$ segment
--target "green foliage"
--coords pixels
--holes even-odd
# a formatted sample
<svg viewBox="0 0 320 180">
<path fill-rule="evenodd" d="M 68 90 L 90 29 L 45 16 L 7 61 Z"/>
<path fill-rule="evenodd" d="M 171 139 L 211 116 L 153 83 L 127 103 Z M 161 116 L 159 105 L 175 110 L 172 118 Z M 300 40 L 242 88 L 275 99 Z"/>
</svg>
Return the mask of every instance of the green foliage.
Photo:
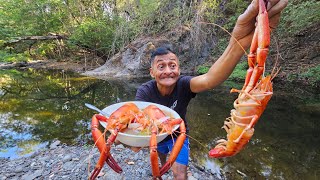
<svg viewBox="0 0 320 180">
<path fill-rule="evenodd" d="M 104 54 L 112 56 L 115 53 L 123 46 L 130 42 L 137 37 L 142 36 L 158 35 L 174 29 L 185 24 L 191 28 L 192 38 L 190 40 L 196 48 L 206 44 L 205 40 L 210 41 L 215 38 L 219 40 L 212 55 L 219 56 L 224 50 L 230 37 L 227 33 L 216 33 L 211 26 L 200 26 L 199 22 L 217 23 L 231 32 L 239 15 L 244 12 L 251 0 L 229 0 L 231 1 L 220 0 L 186 1 L 154 0 L 119 0 L 115 1 L 95 0 L 90 1 L 86 0 L 82 1 L 74 0 L 63 1 L 53 0 L 35 0 L 31 1 L 19 0 L 0 0 L 0 46 L 6 42 L 20 36 L 25 36 L 36 35 L 43 36 L 53 33 L 65 35 L 71 41 L 63 42 L 61 46 L 55 41 L 50 41 L 38 42 L 31 46 L 30 53 L 39 59 L 44 58 L 56 58 L 57 50 L 62 49 L 76 52 L 80 49 L 77 45 L 93 50 L 98 50 Z M 309 0 L 305 1 L 297 0 L 290 0 L 288 5 L 281 17 L 281 22 L 278 29 L 280 36 L 295 34 L 314 23 L 320 22 L 320 2 L 316 0 Z M 0 62 L 11 62 L 24 61 L 30 59 L 29 50 L 30 41 L 24 41 L 19 43 L 24 45 L 16 45 L 0 51 Z M 230 78 L 243 77 L 242 71 L 237 72 L 237 68 Z M 199 73 L 206 73 L 206 68 L 199 67 Z"/>
<path fill-rule="evenodd" d="M 197 71 L 198 74 L 203 74 L 207 73 L 210 67 L 206 66 L 199 66 L 198 70 Z"/>
<path fill-rule="evenodd" d="M 231 80 L 228 80 L 224 81 L 222 85 L 230 88 L 241 89 L 242 89 L 243 83 L 239 83 L 238 81 Z"/>
<path fill-rule="evenodd" d="M 3 46 L 6 42 L 7 41 L 1 40 L 0 41 L 0 47 L 4 47 Z"/>
<path fill-rule="evenodd" d="M 74 33 L 70 36 L 70 40 L 78 44 L 93 48 L 96 50 L 101 50 L 99 51 L 105 50 L 107 51 L 111 49 L 113 41 L 113 37 L 115 32 L 115 28 L 112 23 L 111 21 L 105 20 L 106 21 L 92 19 L 88 19 L 75 29 Z"/>
<path fill-rule="evenodd" d="M 175 28 L 182 24 L 189 14 L 188 8 L 184 6 L 180 1 L 173 1 L 167 0 L 163 1 L 155 0 L 142 0 L 139 5 L 136 9 L 135 13 L 136 15 L 134 19 L 129 23 L 131 28 L 135 35 L 142 35 L 149 34 L 153 35 L 159 33 L 174 29 Z"/>
<path fill-rule="evenodd" d="M 286 35 L 286 36 L 298 33 L 299 32 L 305 28 L 316 22 L 320 22 L 320 1 L 314 0 L 310 0 L 306 1 L 289 1 L 289 3 L 282 14 L 281 21 L 279 25 L 278 30 L 282 35 L 280 36 Z"/>
<path fill-rule="evenodd" d="M 135 12 L 136 13 L 136 17 L 133 20 L 133 21 L 129 23 L 131 27 L 134 32 L 134 34 L 140 34 L 140 33 L 148 31 L 148 26 L 147 28 L 146 25 L 146 24 L 150 23 L 149 21 L 154 19 L 154 17 L 156 13 L 156 9 L 157 9 L 159 4 L 157 0 L 153 0 L 147 1 L 141 0 L 140 3 Z M 162 17 L 158 17 L 159 19 L 160 21 Z M 149 28 L 153 28 L 154 27 L 149 27 Z"/>
<path fill-rule="evenodd" d="M 218 56 L 222 54 L 227 46 L 229 41 L 229 38 L 226 38 L 222 37 L 220 38 L 219 38 L 216 46 L 214 52 L 213 50 L 213 55 L 217 55 Z M 230 37 L 229 35 L 226 37 Z"/>
<path fill-rule="evenodd" d="M 320 65 L 317 65 L 317 66 L 310 68 L 305 72 L 297 74 L 295 73 L 289 74 L 287 78 L 288 80 L 288 81 L 292 82 L 297 80 L 308 81 L 308 85 L 309 84 L 313 86 L 317 86 L 316 87 L 320 85 Z"/>
<path fill-rule="evenodd" d="M 234 26 L 238 16 L 243 13 L 251 1 L 245 0 L 232 0 L 227 3 L 226 4 L 226 13 L 225 17 L 227 20 L 224 26 L 227 30 L 232 30 L 232 29 Z"/>
<path fill-rule="evenodd" d="M 243 79 L 244 81 L 246 74 L 246 73 L 248 66 L 246 61 L 241 61 L 243 62 L 238 63 L 231 75 L 229 76 L 228 80 L 237 80 L 241 79 L 241 80 Z"/>
<path fill-rule="evenodd" d="M 207 6 L 208 11 L 212 11 L 211 15 L 212 17 L 208 16 L 211 14 L 208 14 L 207 19 L 210 19 L 210 22 L 216 23 L 221 22 L 217 24 L 221 26 L 225 29 L 224 30 L 217 27 L 217 29 L 219 29 L 215 35 L 217 39 L 217 44 L 215 48 L 212 52 L 213 57 L 214 56 L 220 56 L 223 52 L 229 43 L 230 35 L 224 31 L 225 30 L 231 33 L 232 30 L 239 15 L 244 12 L 248 5 L 251 1 L 245 0 L 233 0 L 224 2 L 216 1 L 208 1 Z M 214 4 L 217 3 L 219 4 Z"/>
<path fill-rule="evenodd" d="M 203 0 L 203 5 L 205 8 L 204 17 L 202 17 L 206 20 L 204 21 L 211 22 L 216 22 L 217 19 L 221 17 L 222 13 L 218 13 L 220 12 L 219 5 L 220 2 L 216 1 L 218 0 L 211 1 L 213 0 L 205 0 L 204 2 Z"/>
<path fill-rule="evenodd" d="M 320 82 L 320 65 L 317 66 L 309 69 L 307 70 L 309 71 L 300 74 L 300 77 L 308 80 L 312 85 L 317 85 L 315 84 Z"/>
<path fill-rule="evenodd" d="M 6 51 L 0 50 L 0 62 L 14 62 L 29 61 L 30 59 L 29 55 L 26 53 L 9 53 Z"/>
<path fill-rule="evenodd" d="M 241 61 L 243 62 L 238 63 L 235 68 L 231 75 L 229 76 L 228 80 L 230 81 L 237 80 L 235 81 L 240 80 L 244 80 L 246 75 L 247 70 L 248 66 L 247 68 L 247 62 L 245 61 Z M 199 66 L 197 72 L 199 74 L 203 74 L 207 73 L 210 67 L 206 66 Z"/>
<path fill-rule="evenodd" d="M 20 0 L 9 1 L 1 0 L 0 17 L 0 24 L 4 25 L 2 30 L 0 32 L 6 35 L 5 37 L 35 35 L 42 35 L 48 32 L 57 32 L 61 29 L 63 20 L 65 14 L 58 8 L 64 5 L 62 2 L 54 0 L 40 0 L 31 2 Z"/>
<path fill-rule="evenodd" d="M 40 43 L 34 51 L 33 53 L 37 54 L 43 57 L 48 57 L 50 55 L 55 54 L 55 51 L 56 43 L 52 42 L 47 43 L 47 42 L 43 43 Z"/>
<path fill-rule="evenodd" d="M 31 2 L 22 0 L 14 0 L 10 1 L 4 0 L 0 0 L 1 7 L 0 10 L 0 46 L 4 44 L 4 42 L 11 40 L 16 39 L 16 37 L 35 36 L 42 36 L 48 35 L 49 32 L 59 33 L 62 30 L 64 21 L 66 17 L 65 11 L 59 8 L 63 7 L 63 3 L 61 1 L 53 0 L 40 0 Z M 33 44 L 35 41 L 23 41 L 9 46 L 4 49 L 0 52 L 1 56 L 0 58 L 0 62 L 11 62 L 28 61 L 30 58 L 29 51 L 37 57 L 43 58 L 47 55 L 45 46 L 52 46 L 52 42 L 48 41 L 41 43 L 37 43 Z M 46 45 L 43 43 L 48 43 L 50 44 Z"/>
</svg>

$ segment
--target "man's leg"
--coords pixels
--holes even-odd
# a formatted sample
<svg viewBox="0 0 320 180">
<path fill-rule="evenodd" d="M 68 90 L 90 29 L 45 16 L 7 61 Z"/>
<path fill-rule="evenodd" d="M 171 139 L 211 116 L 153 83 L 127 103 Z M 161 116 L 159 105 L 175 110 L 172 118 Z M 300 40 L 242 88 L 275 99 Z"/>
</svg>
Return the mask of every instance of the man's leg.
<svg viewBox="0 0 320 180">
<path fill-rule="evenodd" d="M 162 165 L 163 167 L 166 162 L 167 154 L 164 154 L 158 151 L 158 156 L 160 160 L 161 163 L 161 167 Z"/>
<path fill-rule="evenodd" d="M 184 144 L 176 160 L 176 162 L 174 162 L 171 168 L 172 172 L 173 170 L 174 179 L 177 180 L 186 180 L 187 178 L 187 166 L 189 158 L 189 140 L 187 137 L 186 140 L 185 139 Z M 162 167 L 166 162 L 167 153 L 169 150 L 171 151 L 173 147 L 173 142 L 169 140 L 170 141 L 163 142 L 158 144 L 158 154 Z"/>
<path fill-rule="evenodd" d="M 186 180 L 187 178 L 187 166 L 182 164 L 180 164 L 176 162 L 175 161 L 171 168 L 172 172 L 173 170 L 174 179 L 177 180 Z M 163 154 L 159 152 L 158 151 L 158 155 L 160 159 L 162 167 L 166 162 L 167 154 Z"/>
<path fill-rule="evenodd" d="M 185 140 L 182 148 L 176 160 L 173 164 L 171 168 L 172 172 L 173 170 L 174 179 L 177 180 L 187 180 L 187 168 L 189 157 L 189 140 L 187 137 L 186 140 Z M 172 147 L 170 147 L 170 152 L 172 149 Z"/>
<path fill-rule="evenodd" d="M 180 164 L 176 162 L 172 165 L 172 168 L 171 168 L 173 172 L 174 178 L 176 180 L 187 180 L 187 166 L 182 164 Z"/>
</svg>

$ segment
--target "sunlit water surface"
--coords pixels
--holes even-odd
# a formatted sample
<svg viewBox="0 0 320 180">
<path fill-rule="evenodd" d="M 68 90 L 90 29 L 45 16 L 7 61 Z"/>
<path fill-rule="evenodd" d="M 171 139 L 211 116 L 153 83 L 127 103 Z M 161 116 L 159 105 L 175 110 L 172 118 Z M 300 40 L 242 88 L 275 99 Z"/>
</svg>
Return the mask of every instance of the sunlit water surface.
<svg viewBox="0 0 320 180">
<path fill-rule="evenodd" d="M 215 141 L 226 137 L 226 132 L 221 128 L 224 120 L 228 117 L 233 106 L 233 102 L 237 95 L 228 93 L 231 87 L 241 88 L 241 84 L 237 84 L 228 82 L 215 89 L 198 95 L 191 102 L 188 108 L 187 118 L 190 126 L 191 152 L 192 159 L 218 176 L 230 179 L 320 179 L 320 130 L 315 124 L 320 118 L 320 103 L 319 90 L 287 84 L 274 84 L 274 94 L 268 105 L 266 110 L 255 127 L 255 134 L 246 147 L 237 155 L 231 158 L 209 159 L 207 155 L 210 148 L 215 147 Z M 81 145 L 92 144 L 90 129 L 90 118 L 95 112 L 85 107 L 83 103 L 90 103 L 100 108 L 119 102 L 133 100 L 137 87 L 148 79 L 130 80 L 104 81 L 60 71 L 44 71 L 28 69 L 24 70 L 0 70 L 0 157 L 12 159 L 25 156 L 29 156 L 38 149 L 48 146 L 56 139 L 70 145 Z"/>
</svg>

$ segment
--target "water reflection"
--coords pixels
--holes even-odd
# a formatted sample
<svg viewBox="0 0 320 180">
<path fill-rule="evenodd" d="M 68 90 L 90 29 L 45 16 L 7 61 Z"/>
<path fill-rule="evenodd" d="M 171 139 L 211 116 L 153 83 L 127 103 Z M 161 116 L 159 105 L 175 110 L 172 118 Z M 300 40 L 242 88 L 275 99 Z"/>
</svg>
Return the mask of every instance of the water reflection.
<svg viewBox="0 0 320 180">
<path fill-rule="evenodd" d="M 207 155 L 210 148 L 215 146 L 215 141 L 226 137 L 226 133 L 221 127 L 225 119 L 230 113 L 236 94 L 229 94 L 230 86 L 239 88 L 241 84 L 232 84 L 227 83 L 214 90 L 199 94 L 190 103 L 187 116 L 191 130 L 189 135 L 196 140 L 191 140 L 191 157 L 199 163 L 219 176 L 231 179 L 318 179 L 320 159 L 319 130 L 316 125 L 320 112 L 320 103 L 319 90 L 313 90 L 304 87 L 300 88 L 289 84 L 275 84 L 275 92 L 265 112 L 257 124 L 254 136 L 244 150 L 232 158 L 209 159 Z M 106 106 L 118 102 L 133 100 L 138 86 L 147 80 L 125 81 L 104 81 L 58 71 L 43 71 L 27 69 L 23 71 L 10 70 L 0 71 L 0 157 L 9 157 L 14 158 L 26 155 L 38 148 L 48 145 L 55 139 L 59 139 L 62 143 L 71 144 L 81 144 L 92 143 L 89 127 L 90 119 L 95 112 L 85 107 L 83 103 L 90 103 L 101 109 Z"/>
<path fill-rule="evenodd" d="M 114 82 L 112 85 L 108 82 L 59 71 L 42 71 L 30 69 L 26 69 L 22 71 L 12 70 L 0 71 L 0 78 L 1 87 L 0 108 L 0 157 L 8 157 L 15 158 L 21 155 L 20 150 L 25 149 L 17 146 L 24 143 L 24 147 L 32 147 L 37 140 L 40 147 L 56 138 L 63 143 L 72 144 L 83 144 L 91 141 L 89 127 L 90 119 L 93 113 L 92 111 L 83 106 L 85 102 L 90 103 L 102 108 L 109 104 L 113 104 L 119 101 L 124 101 L 131 100 L 135 92 L 135 88 L 128 86 L 123 82 Z M 26 149 L 22 154 L 28 154 Z M 132 89 L 129 92 L 128 88 Z"/>
</svg>

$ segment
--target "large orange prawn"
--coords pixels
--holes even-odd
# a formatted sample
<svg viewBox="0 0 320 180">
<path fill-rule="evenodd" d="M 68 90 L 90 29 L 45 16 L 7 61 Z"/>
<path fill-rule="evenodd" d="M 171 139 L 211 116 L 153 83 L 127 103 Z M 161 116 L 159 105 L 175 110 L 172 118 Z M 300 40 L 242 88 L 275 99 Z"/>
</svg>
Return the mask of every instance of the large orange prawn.
<svg viewBox="0 0 320 180">
<path fill-rule="evenodd" d="M 183 145 L 183 143 L 186 137 L 186 130 L 185 125 L 183 120 L 179 118 L 179 119 L 168 118 L 157 106 L 153 105 L 149 105 L 142 111 L 133 103 L 126 103 L 112 113 L 109 118 L 98 114 L 96 114 L 92 117 L 91 126 L 92 135 L 96 146 L 97 146 L 100 152 L 100 157 L 90 177 L 91 180 L 95 179 L 98 175 L 104 165 L 105 161 L 115 172 L 120 173 L 122 172 L 122 168 L 119 166 L 110 153 L 111 146 L 114 142 L 119 132 L 120 132 L 127 128 L 128 125 L 133 122 L 141 124 L 141 127 L 146 128 L 151 128 L 152 132 L 150 140 L 150 160 L 152 169 L 153 179 L 161 179 L 161 176 L 169 170 L 176 159 Z M 157 135 L 160 129 L 164 131 L 169 134 L 171 134 L 174 126 L 180 124 L 180 134 L 177 139 L 169 158 L 165 165 L 160 169 L 158 164 L 157 141 Z M 102 132 L 98 129 L 99 125 L 99 121 L 103 121 L 108 123 L 106 130 L 113 130 L 106 142 Z"/>
<path fill-rule="evenodd" d="M 135 120 L 136 116 L 140 111 L 136 105 L 132 103 L 127 103 L 121 107 L 111 114 L 109 118 L 98 114 L 95 114 L 92 118 L 91 124 L 91 128 L 92 136 L 97 147 L 100 153 L 100 157 L 96 165 L 94 170 L 91 175 L 90 179 L 95 179 L 98 175 L 102 168 L 105 162 L 112 168 L 115 172 L 120 173 L 122 172 L 122 168 L 118 165 L 110 153 L 111 146 L 114 142 L 119 132 L 120 131 L 126 128 L 128 124 Z M 107 143 L 105 140 L 102 132 L 98 129 L 99 125 L 99 121 L 109 122 L 106 129 L 112 129 L 113 131 L 107 140 Z"/>
<path fill-rule="evenodd" d="M 217 158 L 232 156 L 236 154 L 243 149 L 243 148 L 249 141 L 254 133 L 254 126 L 257 122 L 264 111 L 273 93 L 272 83 L 272 79 L 271 75 L 264 77 L 263 76 L 265 69 L 265 63 L 268 52 L 268 48 L 270 43 L 270 32 L 268 16 L 265 3 L 263 0 L 259 0 L 259 12 L 257 20 L 257 25 L 255 30 L 248 57 L 248 62 L 249 68 L 247 72 L 245 83 L 241 90 L 232 89 L 231 92 L 238 92 L 239 94 L 238 98 L 234 102 L 234 108 L 231 112 L 231 117 L 227 118 L 223 127 L 227 133 L 227 140 L 223 139 L 216 141 L 219 143 L 214 148 L 210 150 L 209 155 L 210 157 Z"/>
<path fill-rule="evenodd" d="M 143 110 L 144 114 L 148 116 L 153 122 L 151 139 L 150 140 L 150 160 L 152 169 L 153 179 L 161 179 L 161 176 L 169 170 L 175 161 L 183 145 L 184 141 L 186 138 L 186 128 L 183 120 L 181 119 L 177 119 L 167 118 L 166 116 L 157 106 L 153 105 L 150 105 Z M 180 124 L 180 134 L 177 139 L 173 148 L 167 161 L 162 167 L 161 170 L 159 167 L 158 158 L 156 137 L 158 126 L 162 126 L 162 129 L 166 129 L 167 133 L 172 133 L 172 127 L 176 125 L 176 124 Z M 167 119 L 163 121 L 164 117 L 165 118 Z"/>
</svg>

